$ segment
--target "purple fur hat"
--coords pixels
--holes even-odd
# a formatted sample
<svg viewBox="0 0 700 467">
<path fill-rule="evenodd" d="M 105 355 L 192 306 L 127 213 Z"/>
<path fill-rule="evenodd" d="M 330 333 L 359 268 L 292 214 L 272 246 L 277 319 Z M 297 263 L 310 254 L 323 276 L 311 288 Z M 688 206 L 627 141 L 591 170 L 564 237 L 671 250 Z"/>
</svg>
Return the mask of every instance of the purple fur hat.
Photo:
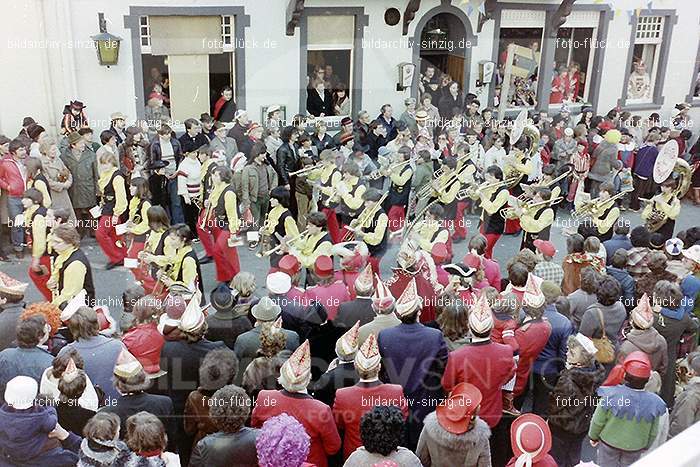
<svg viewBox="0 0 700 467">
<path fill-rule="evenodd" d="M 260 467 L 300 467 L 305 461 L 310 451 L 310 438 L 301 423 L 285 412 L 266 421 L 261 428 L 256 441 L 256 445 Z"/>
</svg>

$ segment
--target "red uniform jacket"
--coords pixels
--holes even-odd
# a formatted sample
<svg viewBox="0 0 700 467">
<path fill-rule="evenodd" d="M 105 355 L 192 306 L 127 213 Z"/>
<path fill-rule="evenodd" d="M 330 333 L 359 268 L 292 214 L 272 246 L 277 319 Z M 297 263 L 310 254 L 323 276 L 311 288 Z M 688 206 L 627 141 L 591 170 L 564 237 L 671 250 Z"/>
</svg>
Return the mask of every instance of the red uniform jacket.
<svg viewBox="0 0 700 467">
<path fill-rule="evenodd" d="M 393 268 L 393 275 L 386 282 L 387 287 L 389 288 L 393 296 L 398 299 L 409 283 L 412 278 L 415 278 L 418 295 L 423 299 L 423 306 L 420 318 L 420 322 L 424 323 L 434 320 L 436 315 L 435 308 L 437 293 L 431 279 L 429 266 L 423 262 L 422 265 L 416 273 L 399 268 Z"/>
<path fill-rule="evenodd" d="M 449 284 L 449 275 L 444 269 L 441 265 L 436 265 L 437 279 L 439 283 L 445 287 Z"/>
<path fill-rule="evenodd" d="M 338 280 L 328 285 L 317 285 L 310 287 L 306 290 L 306 298 L 310 301 L 317 300 L 324 305 L 328 314 L 328 320 L 333 320 L 337 314 L 338 308 L 340 304 L 350 300 L 350 295 L 345 284 L 341 281 Z"/>
<path fill-rule="evenodd" d="M 461 382 L 471 383 L 481 391 L 483 397 L 479 416 L 492 428 L 497 425 L 501 418 L 502 412 L 502 402 L 501 387 L 511 379 L 515 372 L 512 347 L 487 340 L 470 344 L 450 353 L 447 366 L 442 379 L 443 388 L 448 392 Z"/>
<path fill-rule="evenodd" d="M 546 454 L 540 461 L 532 463 L 532 467 L 558 467 L 558 465 L 554 459 L 550 454 Z M 508 463 L 506 467 L 513 467 L 516 465 L 517 457 L 513 457 Z"/>
<path fill-rule="evenodd" d="M 401 409 L 405 419 L 408 415 L 408 409 L 401 385 L 391 384 L 385 384 L 377 381 L 369 383 L 360 382 L 354 386 L 343 388 L 337 390 L 333 407 L 333 413 L 338 430 L 344 432 L 343 441 L 343 458 L 345 459 L 359 447 L 363 445 L 360 436 L 360 420 L 363 415 L 377 405 L 395 405 Z"/>
<path fill-rule="evenodd" d="M 520 358 L 517 365 L 516 380 L 515 386 L 513 392 L 516 397 L 524 392 L 531 369 L 534 362 L 546 344 L 551 333 L 551 326 L 548 321 L 537 320 L 526 322 L 515 331 L 515 337 L 518 342 L 520 350 L 519 351 Z"/>
<path fill-rule="evenodd" d="M 21 197 L 25 190 L 26 186 L 26 182 L 25 177 L 20 170 L 20 162 L 15 161 L 10 155 L 8 155 L 0 160 L 0 189 L 7 192 L 10 197 Z"/>
<path fill-rule="evenodd" d="M 311 440 L 310 451 L 306 461 L 318 467 L 328 467 L 327 457 L 336 453 L 341 448 L 341 442 L 330 407 L 323 403 L 314 399 L 309 395 L 301 393 L 290 393 L 286 391 L 268 390 L 262 390 L 258 396 L 251 417 L 251 427 L 260 428 L 266 420 L 285 412 L 299 421 L 304 427 Z"/>
<path fill-rule="evenodd" d="M 359 275 L 361 271 L 351 271 L 341 270 L 335 272 L 335 279 L 343 282 L 346 286 L 350 295 L 350 299 L 353 300 L 357 297 L 355 292 L 354 285 L 356 279 Z"/>
<path fill-rule="evenodd" d="M 289 301 L 300 306 L 305 307 L 309 305 L 305 290 L 301 288 L 296 286 L 292 286 L 292 288 L 288 291 L 287 296 Z"/>
<path fill-rule="evenodd" d="M 517 327 L 517 323 L 512 319 L 500 319 L 494 314 L 494 326 L 491 335 L 491 339 L 495 342 L 510 346 L 513 350 L 514 355 L 519 353 L 519 344 L 515 336 L 515 331 Z"/>
</svg>

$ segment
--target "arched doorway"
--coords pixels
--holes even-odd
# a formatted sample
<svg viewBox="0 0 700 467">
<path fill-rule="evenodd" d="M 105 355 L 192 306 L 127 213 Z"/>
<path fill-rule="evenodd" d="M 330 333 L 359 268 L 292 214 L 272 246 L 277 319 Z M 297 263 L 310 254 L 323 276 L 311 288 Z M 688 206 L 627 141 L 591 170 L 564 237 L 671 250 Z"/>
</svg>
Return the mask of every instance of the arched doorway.
<svg viewBox="0 0 700 467">
<path fill-rule="evenodd" d="M 467 16 L 463 11 L 453 6 L 443 4 L 427 12 L 416 25 L 413 41 L 413 62 L 416 66 L 416 72 L 423 75 L 434 73 L 433 80 L 439 84 L 439 77 L 444 74 L 449 75 L 452 79 L 460 84 L 461 89 L 469 91 L 470 83 L 471 50 L 476 44 L 477 38 L 473 35 L 471 25 Z M 418 85 L 419 77 L 414 83 L 412 95 L 418 97 Z M 427 70 L 431 67 L 433 71 Z"/>
</svg>

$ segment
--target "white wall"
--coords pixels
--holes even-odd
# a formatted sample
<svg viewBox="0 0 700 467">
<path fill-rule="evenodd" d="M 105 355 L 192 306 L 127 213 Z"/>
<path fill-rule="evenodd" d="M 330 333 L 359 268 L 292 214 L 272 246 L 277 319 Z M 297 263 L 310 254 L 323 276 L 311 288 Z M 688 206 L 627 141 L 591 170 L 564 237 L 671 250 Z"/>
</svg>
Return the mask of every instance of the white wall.
<svg viewBox="0 0 700 467">
<path fill-rule="evenodd" d="M 251 24 L 246 30 L 246 39 L 257 41 L 259 47 L 246 49 L 246 105 L 255 119 L 259 118 L 260 106 L 274 103 L 286 105 L 290 116 L 299 111 L 299 29 L 292 37 L 285 36 L 287 0 L 169 0 L 165 2 L 149 0 L 66 0 L 59 2 L 48 0 L 16 0 L 4 6 L 3 15 L 5 20 L 0 31 L 0 54 L 4 70 L 0 96 L 0 132 L 13 136 L 19 131 L 22 117 L 31 115 L 50 130 L 58 124 L 64 104 L 75 98 L 87 103 L 87 113 L 97 131 L 107 126 L 110 112 L 121 111 L 133 118 L 136 114 L 130 31 L 124 28 L 124 16 L 129 15 L 129 5 L 204 6 L 243 4 Z M 654 2 L 654 8 L 677 9 L 679 18 L 674 28 L 664 89 L 665 103 L 660 112 L 663 118 L 673 115 L 673 105 L 684 100 L 689 90 L 698 42 L 698 23 L 700 11 L 695 3 L 681 0 Z M 412 48 L 403 43 L 393 49 L 365 47 L 362 79 L 363 107 L 374 117 L 383 103 L 392 103 L 397 114 L 403 111 L 403 100 L 410 92 L 396 92 L 397 64 L 412 60 Z M 414 36 L 417 23 L 426 12 L 440 4 L 440 0 L 424 0 L 411 25 L 407 36 L 402 36 L 402 22 L 394 26 L 385 25 L 383 16 L 386 8 L 395 7 L 403 14 L 407 2 L 403 0 L 307 0 L 306 6 L 363 7 L 370 23 L 364 30 L 365 40 L 401 41 Z M 606 48 L 599 111 L 604 112 L 615 106 L 626 77 L 627 49 L 614 46 Z M 119 63 L 109 68 L 99 65 L 90 37 L 98 32 L 97 12 L 104 12 L 111 33 L 122 37 Z M 480 94 L 475 85 L 479 60 L 491 59 L 494 21 L 488 21 L 478 36 L 478 45 L 472 49 L 470 91 Z M 639 0 L 614 1 L 613 8 L 620 9 L 610 24 L 608 41 L 629 40 L 630 28 L 626 8 L 643 6 Z M 37 41 L 43 39 L 55 40 L 49 48 L 26 48 L 21 41 Z M 475 34 L 478 13 L 474 10 L 470 18 Z M 452 5 L 466 10 L 466 6 L 454 1 Z M 692 114 L 699 119 L 700 111 L 694 107 Z M 480 95 L 483 104 L 486 96 Z"/>
</svg>

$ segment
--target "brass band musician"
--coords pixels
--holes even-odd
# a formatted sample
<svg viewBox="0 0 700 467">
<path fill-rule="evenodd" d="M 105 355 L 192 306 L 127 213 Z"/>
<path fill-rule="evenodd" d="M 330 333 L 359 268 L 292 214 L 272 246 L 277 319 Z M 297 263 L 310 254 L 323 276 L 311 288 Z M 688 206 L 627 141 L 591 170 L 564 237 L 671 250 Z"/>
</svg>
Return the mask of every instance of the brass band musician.
<svg viewBox="0 0 700 467">
<path fill-rule="evenodd" d="M 641 216 L 650 231 L 661 233 L 666 241 L 672 237 L 675 226 L 675 221 L 680 212 L 681 204 L 675 193 L 677 182 L 670 175 L 661 185 L 661 193 L 656 195 L 649 200 L 642 212 Z"/>
<path fill-rule="evenodd" d="M 281 243 L 281 239 L 286 238 L 288 239 L 299 235 L 299 231 L 295 220 L 289 209 L 290 199 L 290 195 L 289 190 L 284 187 L 280 186 L 273 189 L 270 194 L 270 204 L 271 208 L 267 215 L 260 232 L 262 249 L 273 248 Z M 279 261 L 284 254 L 277 252 L 270 255 L 270 266 L 275 269 L 278 268 Z"/>
</svg>

